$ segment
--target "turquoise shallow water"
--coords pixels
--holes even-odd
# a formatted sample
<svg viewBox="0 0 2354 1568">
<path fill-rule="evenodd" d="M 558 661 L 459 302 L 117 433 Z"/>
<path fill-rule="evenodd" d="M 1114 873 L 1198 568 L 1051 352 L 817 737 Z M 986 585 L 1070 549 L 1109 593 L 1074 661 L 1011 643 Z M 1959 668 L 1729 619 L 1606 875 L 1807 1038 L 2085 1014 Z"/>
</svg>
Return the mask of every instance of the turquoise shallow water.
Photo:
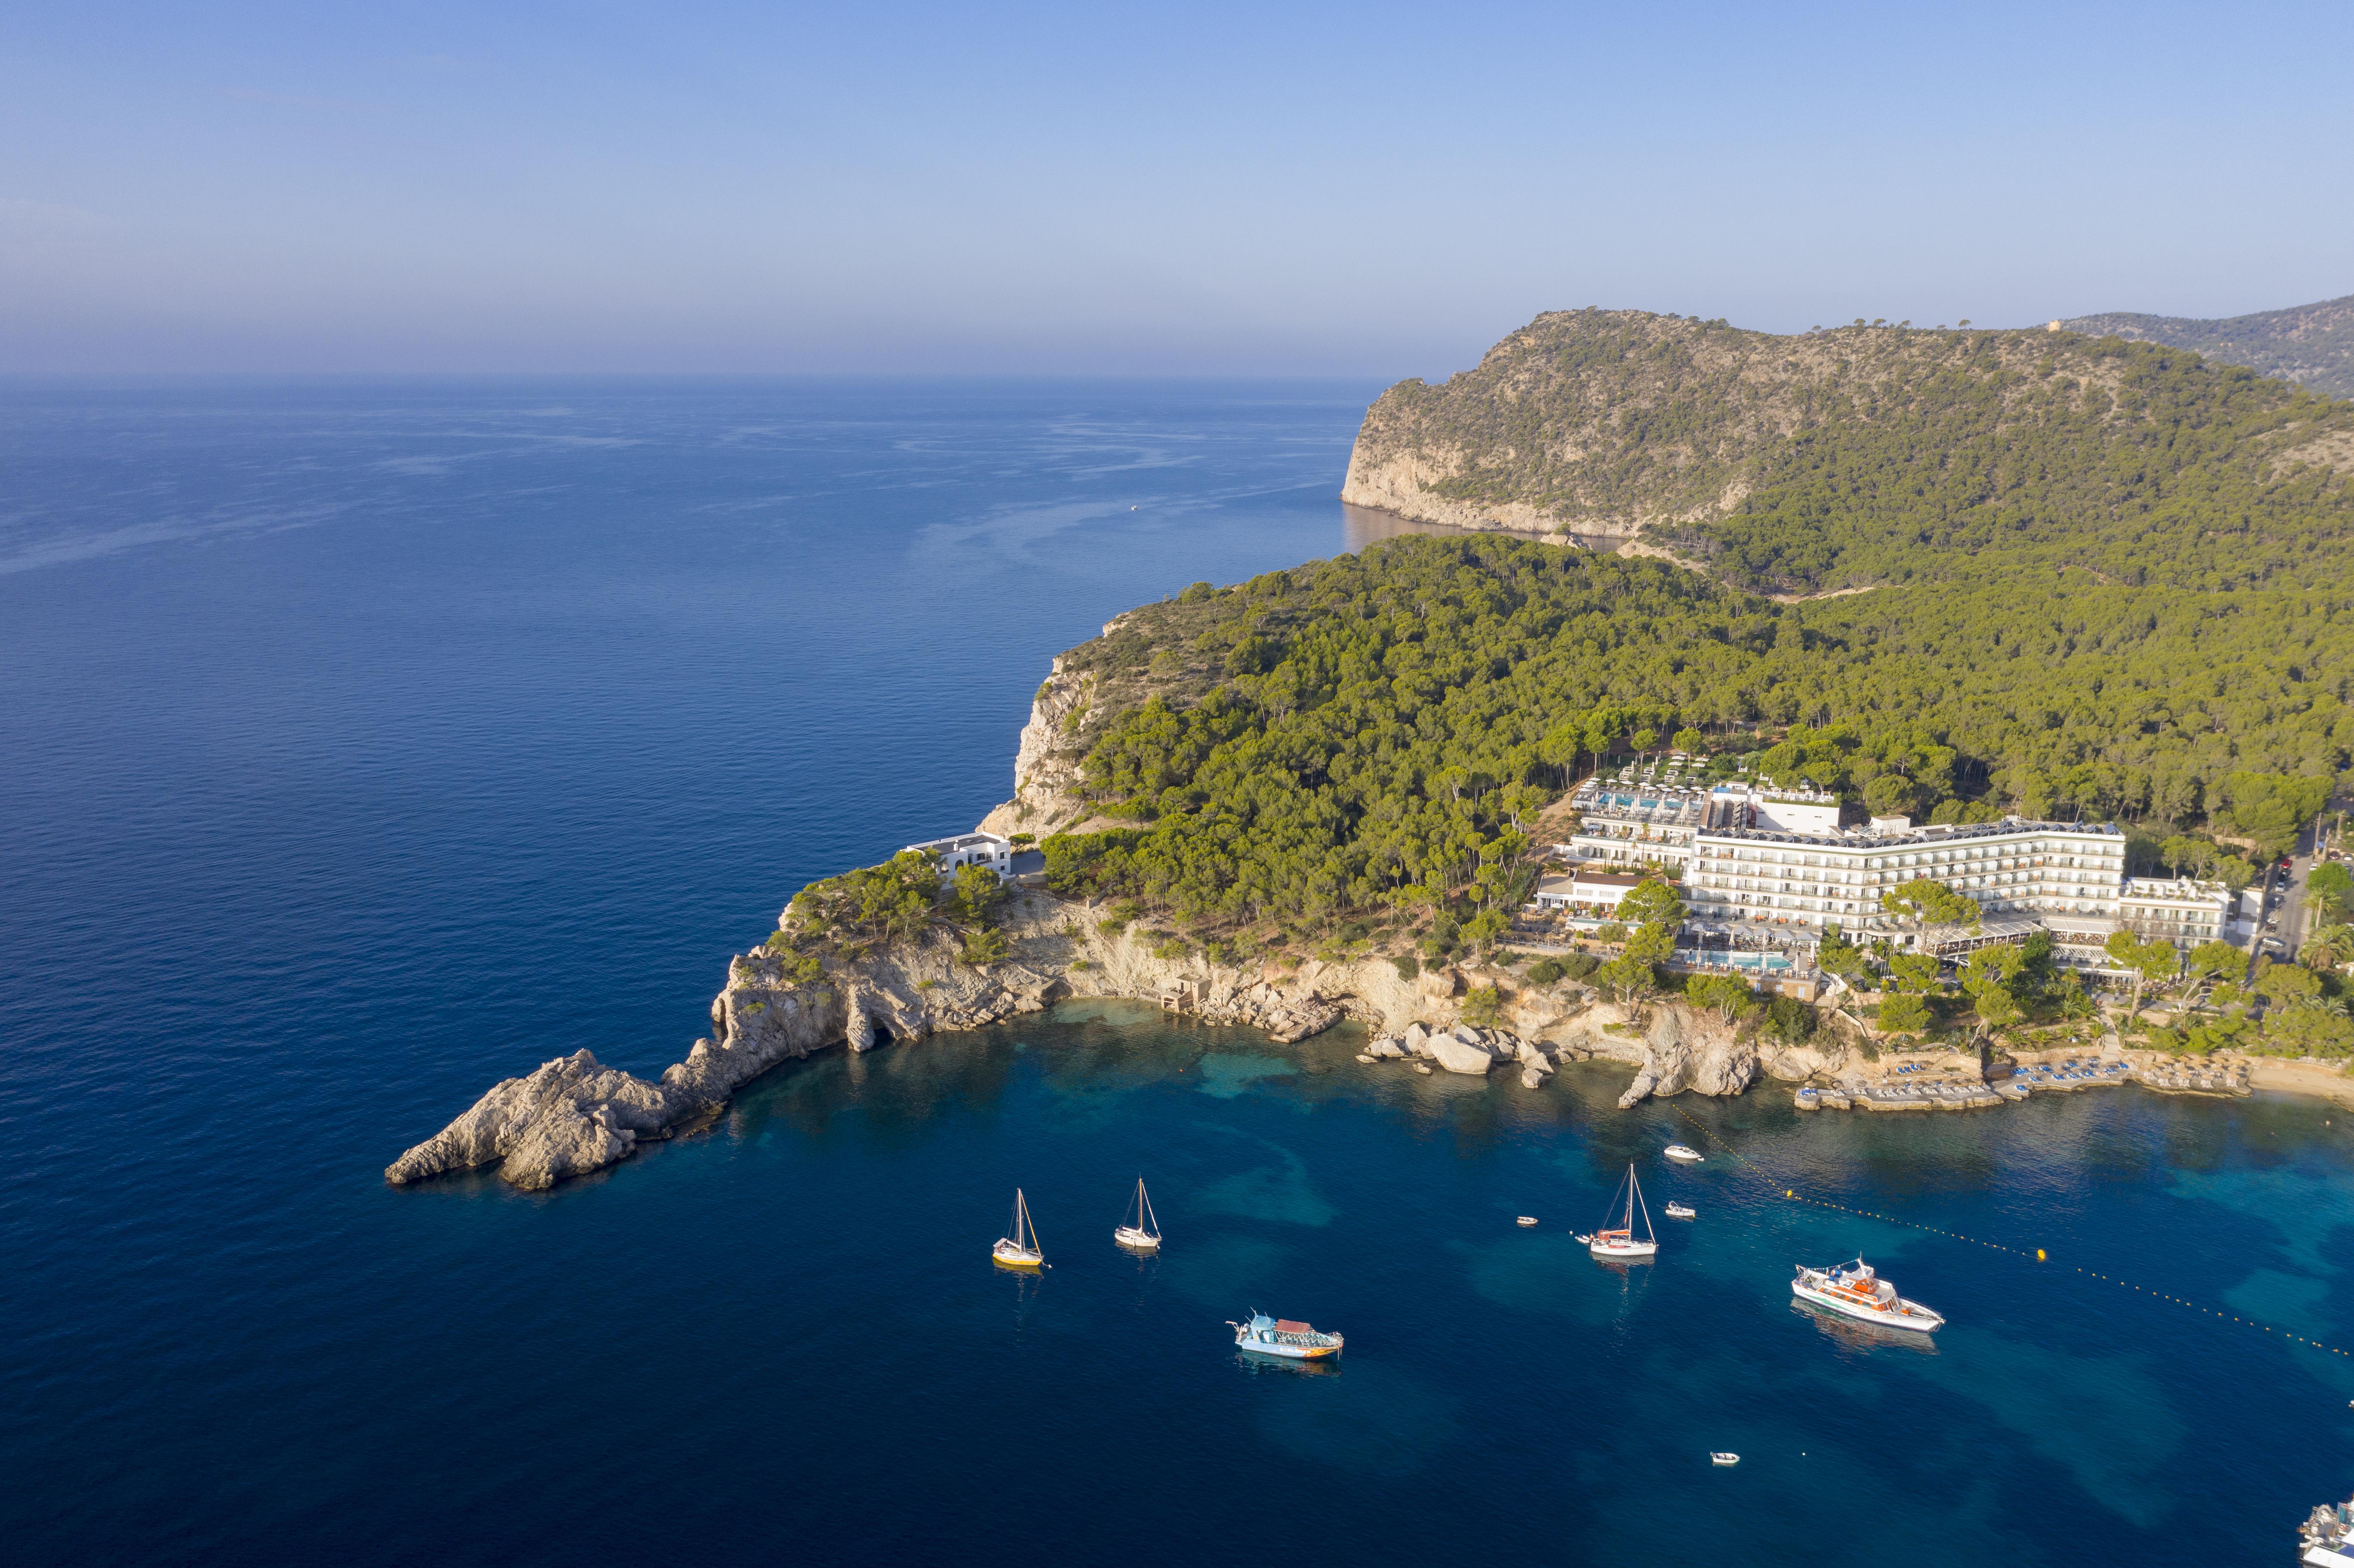
<svg viewBox="0 0 2354 1568">
<path fill-rule="evenodd" d="M 757 938 L 800 882 L 971 820 L 1003 793 L 1014 736 L 1047 657 L 1135 600 L 1362 545 L 1379 525 L 1331 500 L 1368 387 L 563 383 L 0 387 L 0 1117 L 11 1159 L 0 1192 L 0 1540 L 24 1563 L 537 1563 L 624 1552 L 742 1561 L 1521 1562 L 1812 1561 L 1849 1542 L 1916 1563 L 2236 1561 L 2282 1552 L 2306 1508 L 2354 1484 L 2354 1364 L 2075 1274 L 2092 1267 L 2354 1349 L 2349 1128 L 2316 1104 L 2173 1102 L 2127 1088 L 1959 1118 L 1797 1117 L 1776 1094 L 1615 1111 L 1624 1069 L 1576 1069 L 1543 1091 L 1359 1066 L 1348 1032 L 1290 1049 L 1114 1005 L 776 1073 L 706 1134 L 541 1197 L 469 1178 L 395 1192 L 378 1171 L 499 1076 L 577 1047 L 655 1071 L 698 1033 L 726 954 Z M 1789 1266 L 1861 1252 L 1953 1320 L 1930 1346 L 1885 1342 L 1792 1307 Z M 1632 1159 L 1652 1197 L 1696 1203 L 1655 1265 L 1613 1271 L 1574 1245 Z M 1347 1333 L 1341 1365 L 1309 1372 L 1239 1361 L 1223 1323 L 1256 1306 Z M 985 1260 L 1020 1182 L 1056 1267 L 1025 1281 Z M 1141 1263 L 1108 1241 L 1135 1174 L 1150 1178 L 1171 1245 Z M 2052 1255 L 2042 1266 L 1936 1234 L 1776 1200 L 1780 1186 Z M 1662 1167 L 1692 1117 L 1756 1164 Z"/>
</svg>

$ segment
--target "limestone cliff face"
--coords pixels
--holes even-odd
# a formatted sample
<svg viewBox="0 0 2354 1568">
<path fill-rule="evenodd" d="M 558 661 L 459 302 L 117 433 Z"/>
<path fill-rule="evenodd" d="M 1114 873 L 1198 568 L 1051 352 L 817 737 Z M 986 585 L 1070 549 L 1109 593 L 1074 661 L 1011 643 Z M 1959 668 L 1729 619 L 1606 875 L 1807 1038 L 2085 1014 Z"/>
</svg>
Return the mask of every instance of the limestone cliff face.
<svg viewBox="0 0 2354 1568">
<path fill-rule="evenodd" d="M 1076 792 L 1087 744 L 1084 726 L 1096 681 L 1094 676 L 1067 670 L 1068 655 L 1055 657 L 1050 673 L 1034 696 L 1030 717 L 1021 732 L 1015 763 L 1013 798 L 992 810 L 979 825 L 979 831 L 1004 835 L 1023 831 L 1040 836 L 1077 824 L 1087 813 Z M 1104 635 L 1110 636 L 1121 623 L 1119 619 L 1105 625 Z"/>
<path fill-rule="evenodd" d="M 1388 429 L 1376 424 L 1377 408 L 1368 418 L 1354 443 L 1341 497 L 1344 503 L 1386 512 L 1412 520 L 1469 529 L 1514 531 L 1546 536 L 1564 533 L 1574 542 L 1591 547 L 1610 548 L 1636 535 L 1641 525 L 1638 520 L 1585 516 L 1570 525 L 1549 509 L 1521 501 L 1467 501 L 1444 495 L 1435 487 L 1467 466 L 1463 454 L 1439 446 L 1402 447 Z"/>
</svg>

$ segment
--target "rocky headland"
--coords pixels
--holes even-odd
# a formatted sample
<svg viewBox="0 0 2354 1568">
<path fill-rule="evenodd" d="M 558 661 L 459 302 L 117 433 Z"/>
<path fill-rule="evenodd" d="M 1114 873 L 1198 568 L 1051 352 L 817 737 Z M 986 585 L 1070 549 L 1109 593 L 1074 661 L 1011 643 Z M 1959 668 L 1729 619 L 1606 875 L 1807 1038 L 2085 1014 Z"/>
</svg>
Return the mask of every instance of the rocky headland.
<svg viewBox="0 0 2354 1568">
<path fill-rule="evenodd" d="M 761 948 L 734 957 L 711 1012 L 711 1033 L 652 1080 L 605 1065 L 585 1049 L 497 1084 L 439 1133 L 410 1149 L 385 1171 L 396 1185 L 484 1167 L 517 1187 L 536 1190 L 618 1163 L 641 1144 L 705 1126 L 735 1093 L 769 1068 L 838 1045 L 858 1053 L 1040 1012 L 1064 998 L 1155 999 L 1201 1022 L 1253 1028 L 1286 1044 L 1353 1019 L 1397 1051 L 1456 1073 L 1513 1069 L 1533 1088 L 1564 1060 L 1611 1059 L 1636 1069 L 1622 1104 L 1683 1092 L 1736 1096 L 1763 1075 L 1798 1080 L 1839 1071 L 1849 1048 L 1829 1029 L 1804 1047 L 1783 1047 L 1679 1000 L 1630 1009 L 1573 981 L 1534 988 L 1473 965 L 1437 967 L 1406 977 L 1388 957 L 1221 965 L 1138 924 L 1108 919 L 1103 906 L 1021 887 L 996 916 L 1011 949 L 1003 959 L 974 965 L 947 930 L 884 942 L 811 980 L 793 978 L 791 960 Z M 988 814 L 986 831 L 1041 832 L 1088 824 L 1075 786 L 1101 670 L 1077 668 L 1066 654 L 1038 691 L 1016 758 L 1016 797 Z M 1490 1028 L 1475 1028 L 1463 1014 L 1471 991 L 1496 985 L 1507 1000 Z"/>
<path fill-rule="evenodd" d="M 2088 317 L 2079 332 L 1956 330 L 1863 323 L 1790 336 L 1636 310 L 1547 312 L 1500 339 L 1471 367 L 1434 385 L 1414 377 L 1389 387 L 1369 408 L 1354 444 L 1341 496 L 1350 503 L 1449 527 L 1545 535 L 1598 550 L 1664 555 L 1756 591 L 1808 594 L 1916 577 L 1939 552 L 1863 492 L 1894 493 L 1898 468 L 1906 485 L 1950 485 L 1976 468 L 1958 455 L 1976 445 L 1988 463 L 2033 465 L 2027 449 L 2048 433 L 2059 445 L 2147 449 L 2149 414 L 2139 389 L 2163 355 L 2135 354 L 2123 339 L 2144 338 L 2210 350 L 2232 344 L 2241 364 L 2256 338 L 2273 345 L 2266 374 L 2295 375 L 2317 390 L 2338 389 L 2354 329 L 2345 300 L 2222 323 L 2148 317 Z M 2299 466 L 2354 473 L 2354 408 L 2296 400 L 2285 384 L 2260 390 L 2286 415 L 2228 456 L 2273 483 Z M 1800 564 L 1786 532 L 1811 486 L 1834 471 L 1850 474 L 1839 514 L 1853 537 L 1808 524 L 1810 555 Z M 2056 496 L 2037 514 L 2073 543 L 2070 561 L 2117 574 L 2148 555 L 2144 544 L 2096 559 L 2070 500 Z M 2171 366 L 2192 398 L 2240 397 L 2245 377 L 2179 354 Z M 1953 515 L 1982 504 L 1988 493 L 1948 490 Z M 1892 537 L 1914 541 L 1894 555 L 1875 544 Z M 1915 467 L 1912 454 L 1933 451 L 1935 462 Z M 1981 535 L 1965 547 L 1976 570 Z"/>
<path fill-rule="evenodd" d="M 385 1172 L 396 1185 L 486 1166 L 515 1186 L 535 1190 L 617 1163 L 638 1146 L 705 1125 L 737 1090 L 771 1067 L 838 1045 L 855 1052 L 914 1044 L 938 1031 L 978 1028 L 1078 997 L 1159 999 L 1203 1022 L 1255 1028 L 1278 1044 L 1294 1043 L 1352 1018 L 1373 1032 L 1376 1054 L 1415 1054 L 1448 1072 L 1487 1074 L 1501 1065 L 1533 1088 L 1564 1060 L 1611 1059 L 1636 1069 L 1623 1106 L 1657 1093 L 1740 1094 L 1763 1074 L 1798 1079 L 1838 1070 L 1846 1053 L 1823 1036 L 1807 1047 L 1776 1050 L 1708 1012 L 1673 1001 L 1633 1012 L 1573 983 L 1517 991 L 1493 1027 L 1475 1029 L 1461 1014 L 1469 990 L 1499 979 L 1473 968 L 1438 968 L 1407 979 L 1386 959 L 1232 969 L 1193 957 L 1160 957 L 1151 936 L 1134 927 L 1107 936 L 1093 907 L 1026 888 L 1013 895 L 1000 919 L 1013 954 L 983 967 L 964 962 L 957 941 L 940 934 L 889 944 L 810 983 L 787 979 L 784 961 L 760 950 L 736 957 L 712 1008 L 712 1033 L 653 1080 L 605 1066 L 585 1050 L 500 1083 L 441 1131 L 401 1155 Z"/>
</svg>

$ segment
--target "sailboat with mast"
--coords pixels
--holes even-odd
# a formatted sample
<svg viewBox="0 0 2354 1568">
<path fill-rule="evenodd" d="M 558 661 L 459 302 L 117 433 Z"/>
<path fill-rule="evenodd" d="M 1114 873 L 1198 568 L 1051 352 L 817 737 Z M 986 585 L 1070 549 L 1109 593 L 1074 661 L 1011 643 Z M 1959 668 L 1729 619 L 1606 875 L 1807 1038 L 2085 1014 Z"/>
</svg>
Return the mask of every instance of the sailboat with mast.
<svg viewBox="0 0 2354 1568">
<path fill-rule="evenodd" d="M 1624 1216 L 1619 1226 L 1601 1228 L 1590 1235 L 1577 1238 L 1588 1245 L 1590 1254 L 1597 1258 L 1626 1259 L 1654 1256 L 1658 1248 L 1646 1205 L 1642 1199 L 1634 1166 L 1631 1162 L 1619 1190 L 1627 1194 Z M 1639 1211 L 1642 1222 L 1642 1235 L 1635 1234 L 1635 1221 Z M 1606 1220 L 1619 1208 L 1616 1192 Z"/>
<path fill-rule="evenodd" d="M 1137 1251 L 1157 1251 L 1161 1245 L 1161 1235 L 1140 1175 L 1131 1202 L 1114 1235 L 1117 1245 Z"/>
<path fill-rule="evenodd" d="M 1010 1234 L 999 1239 L 992 1249 L 992 1260 L 999 1266 L 1013 1268 L 1039 1268 L 1044 1266 L 1043 1252 L 1026 1207 L 1026 1201 L 1021 1189 L 1017 1188 Z"/>
</svg>

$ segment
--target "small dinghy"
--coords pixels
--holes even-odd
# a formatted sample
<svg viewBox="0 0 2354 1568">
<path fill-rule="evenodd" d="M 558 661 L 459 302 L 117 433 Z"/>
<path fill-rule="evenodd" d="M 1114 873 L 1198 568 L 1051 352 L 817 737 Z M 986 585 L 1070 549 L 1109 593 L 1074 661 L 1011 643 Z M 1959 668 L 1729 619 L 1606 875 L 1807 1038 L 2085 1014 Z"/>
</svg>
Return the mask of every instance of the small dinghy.
<svg viewBox="0 0 2354 1568">
<path fill-rule="evenodd" d="M 1737 1465 L 1740 1461 L 1740 1457 L 1736 1453 L 1712 1451 L 1710 1456 L 1712 1465 L 1720 1467 L 1728 1467 Z"/>
<path fill-rule="evenodd" d="M 1664 1151 L 1667 1158 L 1681 1162 L 1703 1162 L 1704 1156 L 1687 1146 L 1677 1143 L 1667 1146 Z"/>
<path fill-rule="evenodd" d="M 1601 1229 L 1590 1235 L 1576 1238 L 1587 1244 L 1591 1255 L 1606 1259 L 1628 1259 L 1652 1256 L 1659 1250 L 1649 1217 L 1647 1204 L 1643 1204 L 1634 1166 L 1630 1164 L 1621 1190 L 1628 1193 L 1624 1219 L 1619 1227 Z M 1643 1235 L 1634 1234 L 1634 1222 L 1639 1206 L 1643 1220 Z M 1615 1192 L 1610 1212 L 1618 1210 Z"/>
<path fill-rule="evenodd" d="M 1013 1268 L 1038 1268 L 1044 1266 L 1043 1254 L 1026 1209 L 1026 1200 L 1018 1187 L 1010 1234 L 1000 1239 L 992 1249 L 992 1259 L 998 1266 Z"/>
<path fill-rule="evenodd" d="M 1667 1217 L 1681 1219 L 1691 1219 L 1696 1217 L 1696 1210 L 1690 1206 L 1680 1202 L 1671 1201 L 1665 1205 L 1663 1212 Z"/>
<path fill-rule="evenodd" d="M 1522 1215 L 1517 1217 L 1517 1224 L 1522 1227 L 1528 1228 L 1536 1226 L 1539 1223 L 1537 1218 L 1533 1216 Z"/>
<path fill-rule="evenodd" d="M 1161 1244 L 1161 1236 L 1145 1189 L 1143 1180 L 1140 1177 L 1131 1202 L 1114 1235 L 1117 1245 L 1137 1251 L 1157 1251 Z"/>
</svg>

